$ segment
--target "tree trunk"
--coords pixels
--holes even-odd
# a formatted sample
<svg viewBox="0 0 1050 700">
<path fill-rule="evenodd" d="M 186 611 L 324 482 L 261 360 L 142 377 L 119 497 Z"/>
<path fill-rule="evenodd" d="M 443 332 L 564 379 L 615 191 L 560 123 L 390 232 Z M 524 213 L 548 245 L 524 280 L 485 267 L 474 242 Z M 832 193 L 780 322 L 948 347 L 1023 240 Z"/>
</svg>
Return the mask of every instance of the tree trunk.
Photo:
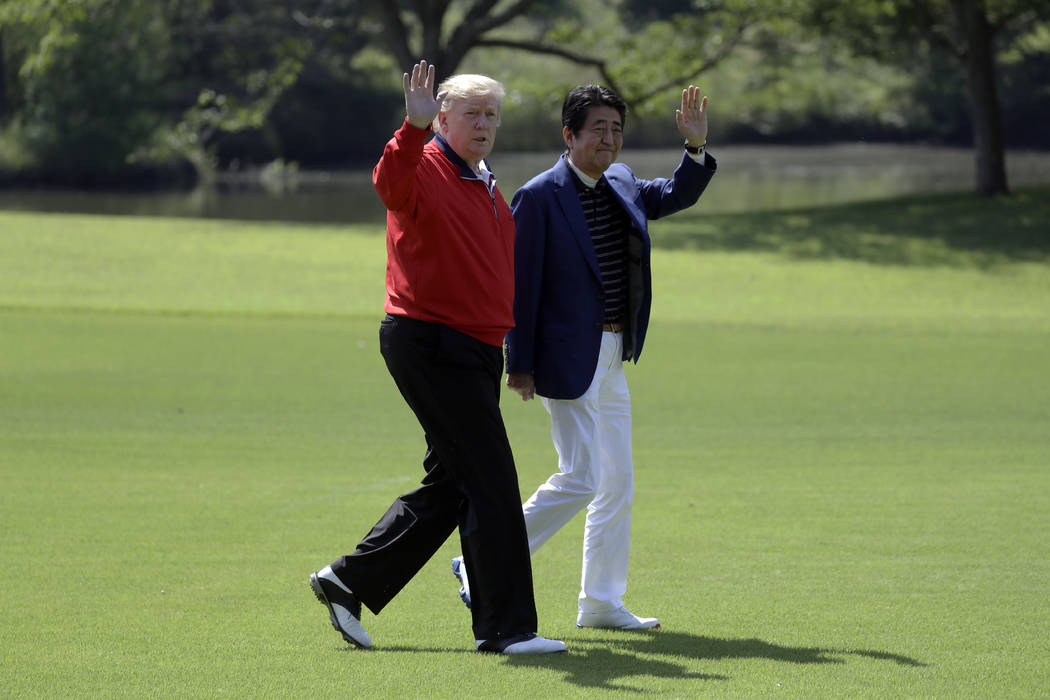
<svg viewBox="0 0 1050 700">
<path fill-rule="evenodd" d="M 989 22 L 983 0 L 952 0 L 951 6 L 966 49 L 961 57 L 966 75 L 975 147 L 977 191 L 980 195 L 991 196 L 1009 193 L 1005 165 L 1005 151 L 1000 106 L 997 93 L 994 41 L 994 31 Z"/>
</svg>

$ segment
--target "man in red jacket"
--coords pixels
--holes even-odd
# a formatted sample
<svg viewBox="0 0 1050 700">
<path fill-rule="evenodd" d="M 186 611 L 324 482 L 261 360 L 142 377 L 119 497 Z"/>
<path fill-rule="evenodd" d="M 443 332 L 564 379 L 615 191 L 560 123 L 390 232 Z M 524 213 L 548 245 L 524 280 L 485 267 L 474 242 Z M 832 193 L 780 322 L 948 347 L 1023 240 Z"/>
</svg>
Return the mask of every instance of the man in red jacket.
<svg viewBox="0 0 1050 700">
<path fill-rule="evenodd" d="M 373 173 L 374 186 L 387 208 L 386 316 L 380 327 L 380 348 L 390 373 L 424 430 L 427 448 L 423 463 L 426 473 L 420 488 L 399 497 L 355 549 L 309 577 L 315 595 L 328 609 L 333 627 L 351 644 L 370 648 L 371 639 L 361 624 L 361 604 L 377 615 L 443 544 L 457 526 L 473 590 L 472 625 L 478 651 L 511 654 L 565 652 L 564 643 L 538 636 L 529 551 L 512 453 L 498 405 L 503 368 L 502 342 L 513 323 L 515 221 L 484 160 L 493 147 L 504 90 L 500 83 L 481 75 L 458 75 L 445 80 L 434 97 L 434 67 L 422 61 L 403 76 L 407 118 L 388 143 Z M 425 142 L 432 128 L 438 135 Z"/>
</svg>

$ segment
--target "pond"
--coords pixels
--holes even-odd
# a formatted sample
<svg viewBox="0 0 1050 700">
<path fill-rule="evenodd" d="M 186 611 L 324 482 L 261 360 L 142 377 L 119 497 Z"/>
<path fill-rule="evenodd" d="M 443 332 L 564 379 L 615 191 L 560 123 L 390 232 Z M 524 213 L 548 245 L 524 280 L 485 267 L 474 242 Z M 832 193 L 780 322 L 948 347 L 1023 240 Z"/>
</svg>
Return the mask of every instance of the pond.
<svg viewBox="0 0 1050 700">
<path fill-rule="evenodd" d="M 975 181 L 973 152 L 969 149 L 858 143 L 823 146 L 731 146 L 711 149 L 719 162 L 719 170 L 700 203 L 705 211 L 720 212 L 791 208 L 887 198 L 904 194 L 972 190 Z M 0 189 L 0 209 L 56 212 L 334 223 L 376 222 L 383 220 L 384 210 L 372 188 L 369 168 L 358 171 L 300 173 L 297 180 L 266 187 L 255 184 L 225 184 L 188 191 L 140 192 L 92 192 Z M 502 153 L 497 151 L 489 161 L 509 202 L 514 191 L 535 174 L 552 165 L 559 153 Z M 1050 183 L 1050 152 L 1012 151 L 1006 154 L 1010 187 Z M 669 176 L 682 155 L 680 150 L 624 150 L 620 157 L 642 178 Z"/>
</svg>

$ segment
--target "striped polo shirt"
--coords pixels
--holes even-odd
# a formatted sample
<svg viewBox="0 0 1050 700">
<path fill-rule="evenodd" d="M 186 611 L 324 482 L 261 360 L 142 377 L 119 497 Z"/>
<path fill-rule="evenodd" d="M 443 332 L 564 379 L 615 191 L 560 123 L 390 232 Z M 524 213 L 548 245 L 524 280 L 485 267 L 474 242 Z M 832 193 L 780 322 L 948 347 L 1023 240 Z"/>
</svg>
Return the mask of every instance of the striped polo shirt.
<svg viewBox="0 0 1050 700">
<path fill-rule="evenodd" d="M 569 163 L 577 175 L 576 187 L 590 232 L 599 265 L 604 294 L 604 323 L 624 323 L 626 314 L 627 302 L 627 274 L 626 270 L 627 244 L 630 219 L 615 197 L 607 180 L 603 177 L 592 187 L 580 177 L 581 173 Z"/>
</svg>

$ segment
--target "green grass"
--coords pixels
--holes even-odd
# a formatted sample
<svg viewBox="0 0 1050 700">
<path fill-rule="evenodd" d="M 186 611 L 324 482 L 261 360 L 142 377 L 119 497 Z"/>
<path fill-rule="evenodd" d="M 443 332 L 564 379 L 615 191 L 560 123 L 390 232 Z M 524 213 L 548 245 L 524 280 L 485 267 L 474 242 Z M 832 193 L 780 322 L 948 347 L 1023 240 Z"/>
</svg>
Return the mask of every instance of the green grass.
<svg viewBox="0 0 1050 700">
<path fill-rule="evenodd" d="M 351 650 L 336 635 L 306 586 L 306 574 L 352 547 L 396 496 L 419 481 L 423 442 L 377 355 L 384 253 L 379 229 L 0 213 L 0 604 L 0 696 L 475 697 L 1039 697 L 1047 693 L 1046 630 L 1050 628 L 1050 243 L 1024 220 L 1046 221 L 1045 188 L 993 203 L 955 195 L 824 209 L 714 217 L 694 211 L 655 228 L 656 307 L 643 361 L 628 371 L 634 399 L 637 478 L 629 606 L 664 621 L 657 633 L 614 633 L 574 629 L 582 521 L 577 519 L 533 560 L 542 633 L 567 640 L 570 655 L 518 660 L 472 655 L 469 622 L 447 564 L 457 549 L 451 541 L 381 616 L 364 615 L 376 649 Z M 524 491 L 530 492 L 554 467 L 543 408 L 505 396 L 504 408 Z M 997 221 L 994 243 L 964 242 L 969 217 Z"/>
</svg>

